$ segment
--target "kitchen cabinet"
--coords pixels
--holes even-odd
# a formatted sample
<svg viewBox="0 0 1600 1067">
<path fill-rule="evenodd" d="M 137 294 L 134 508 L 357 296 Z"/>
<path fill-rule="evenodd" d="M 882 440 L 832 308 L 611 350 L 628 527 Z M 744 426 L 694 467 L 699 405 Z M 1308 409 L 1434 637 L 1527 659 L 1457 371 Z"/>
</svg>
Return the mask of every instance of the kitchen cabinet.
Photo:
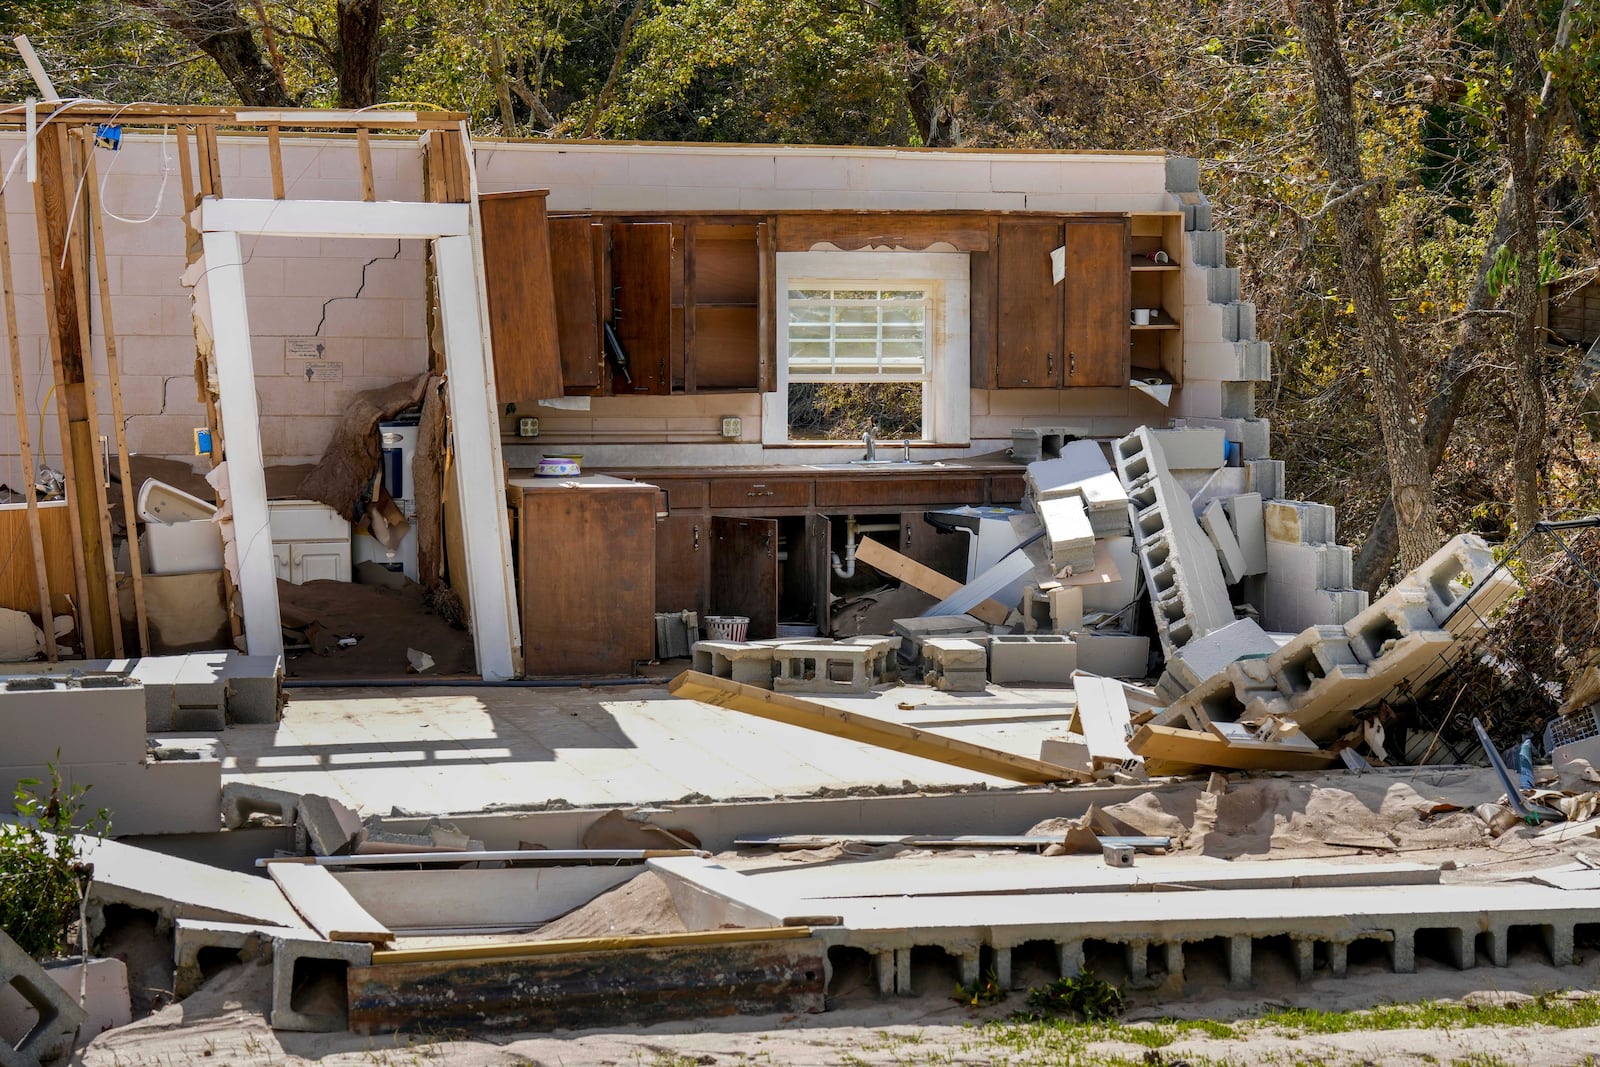
<svg viewBox="0 0 1600 1067">
<path fill-rule="evenodd" d="M 1149 313 L 1149 321 L 1130 324 L 1132 373 L 1142 377 L 1157 376 L 1177 386 L 1183 385 L 1183 356 L 1182 311 L 1183 307 L 1182 254 L 1184 249 L 1182 212 L 1149 212 L 1130 215 L 1130 272 L 1129 317 L 1139 308 Z"/>
<path fill-rule="evenodd" d="M 656 521 L 656 574 L 655 603 L 657 612 L 706 611 L 711 550 L 709 517 L 698 511 L 687 511 L 681 514 L 670 514 Z"/>
<path fill-rule="evenodd" d="M 1127 220 L 1119 217 L 1007 218 L 997 223 L 995 253 L 995 334 L 993 383 L 996 388 L 1110 387 L 1127 386 L 1129 362 L 1129 280 Z M 1061 284 L 1055 283 L 1050 252 L 1064 247 L 1065 275 Z"/>
<path fill-rule="evenodd" d="M 563 376 L 545 190 L 487 194 L 480 196 L 486 297 L 492 346 L 497 399 L 501 402 L 529 401 L 564 395 Z"/>
<path fill-rule="evenodd" d="M 596 270 L 595 243 L 598 226 L 589 216 L 569 216 L 549 220 L 555 314 L 560 353 L 561 375 L 565 393 L 580 395 L 592 394 L 600 390 L 604 365 L 599 323 L 599 281 Z"/>
<path fill-rule="evenodd" d="M 508 503 L 517 510 L 518 545 L 516 554 L 525 675 L 531 676 L 614 675 L 631 673 L 635 662 L 654 658 L 656 583 L 656 518 L 660 493 L 657 487 L 593 474 L 571 479 L 509 479 Z"/>
<path fill-rule="evenodd" d="M 276 574 L 279 579 L 296 585 L 315 580 L 327 580 L 347 582 L 351 580 L 351 533 L 349 523 L 331 507 L 313 500 L 269 500 L 269 523 Z"/>
<path fill-rule="evenodd" d="M 627 361 L 626 373 L 615 363 L 611 368 L 611 392 L 616 395 L 669 393 L 671 380 L 671 333 L 673 309 L 672 274 L 673 241 L 670 222 L 612 223 L 610 231 L 611 324 Z"/>
<path fill-rule="evenodd" d="M 748 638 L 754 641 L 776 637 L 780 588 L 777 520 L 757 517 L 713 515 L 710 520 L 714 561 L 711 571 L 708 613 L 749 617 Z"/>
</svg>

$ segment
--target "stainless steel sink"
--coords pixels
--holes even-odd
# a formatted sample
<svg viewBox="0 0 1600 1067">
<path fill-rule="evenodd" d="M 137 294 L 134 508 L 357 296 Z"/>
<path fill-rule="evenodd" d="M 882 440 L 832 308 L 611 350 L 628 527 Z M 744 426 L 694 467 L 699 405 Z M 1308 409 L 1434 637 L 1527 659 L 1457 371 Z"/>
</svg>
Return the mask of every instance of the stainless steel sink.
<svg viewBox="0 0 1600 1067">
<path fill-rule="evenodd" d="M 808 469 L 828 471 L 875 470 L 910 470 L 947 467 L 944 462 L 938 461 L 925 462 L 921 461 L 907 462 L 903 460 L 872 460 L 859 459 L 850 461 L 837 463 L 807 464 Z"/>
</svg>

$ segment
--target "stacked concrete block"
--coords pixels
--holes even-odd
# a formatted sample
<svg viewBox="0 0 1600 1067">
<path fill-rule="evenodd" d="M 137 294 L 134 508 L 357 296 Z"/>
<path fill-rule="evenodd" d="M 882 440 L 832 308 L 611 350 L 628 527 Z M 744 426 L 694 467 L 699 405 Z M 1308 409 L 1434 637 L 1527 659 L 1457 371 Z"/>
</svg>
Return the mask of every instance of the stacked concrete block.
<svg viewBox="0 0 1600 1067">
<path fill-rule="evenodd" d="M 1183 697 L 1170 703 L 1150 721 L 1158 725 L 1179 726 L 1198 731 L 1209 731 L 1211 723 L 1231 723 L 1247 717 L 1254 701 L 1273 701 L 1282 696 L 1263 660 L 1244 660 L 1231 663 L 1223 670 L 1190 689 Z"/>
<path fill-rule="evenodd" d="M 1047 632 L 1055 632 L 1055 627 L 1051 616 L 1049 594 L 1045 589 L 1034 585 L 1026 585 L 1017 608 L 1022 617 L 1024 633 Z"/>
<path fill-rule="evenodd" d="M 15 1046 L 8 1041 L 0 1042 L 0 1061 L 8 1065 L 36 1063 L 68 1056 L 72 1052 L 74 1037 L 89 1017 L 75 999 L 5 933 L 0 930 L 0 985 L 14 989 L 36 1010 L 37 1021 Z"/>
<path fill-rule="evenodd" d="M 1045 502 L 1063 497 L 1078 497 L 1081 501 L 1096 537 L 1114 536 L 1128 533 L 1127 497 L 1120 480 L 1112 470 L 1098 444 L 1092 441 L 1071 441 L 1064 446 L 1059 458 L 1029 463 L 1027 475 L 1030 494 L 1037 508 Z"/>
<path fill-rule="evenodd" d="M 205 978 L 200 959 L 201 950 L 219 950 L 236 954 L 239 962 L 245 963 L 270 960 L 273 938 L 316 938 L 309 930 L 260 924 L 235 923 L 213 920 L 179 918 L 174 925 L 174 992 L 177 998 L 183 999 L 200 987 Z"/>
<path fill-rule="evenodd" d="M 750 643 L 715 641 L 698 641 L 692 647 L 693 669 L 698 672 L 731 679 L 738 683 L 768 689 L 773 689 L 774 665 L 774 646 Z"/>
<path fill-rule="evenodd" d="M 1047 590 L 1049 611 L 1053 632 L 1061 634 L 1069 634 L 1084 628 L 1084 586 L 1058 586 Z"/>
<path fill-rule="evenodd" d="M 1212 500 L 1200 517 L 1202 527 L 1216 550 L 1219 562 L 1226 580 L 1230 585 L 1240 582 L 1247 574 L 1243 552 L 1226 514 L 1222 501 Z"/>
<path fill-rule="evenodd" d="M 1244 467 L 1225 467 L 1217 468 L 1195 491 L 1190 494 L 1193 507 L 1197 516 L 1201 516 L 1212 501 L 1229 498 L 1247 491 L 1248 473 Z"/>
<path fill-rule="evenodd" d="M 1227 441 L 1238 444 L 1242 460 L 1264 460 L 1270 456 L 1270 420 L 1253 418 L 1188 417 L 1180 420 L 1185 428 L 1212 428 L 1222 430 Z"/>
<path fill-rule="evenodd" d="M 1129 491 L 1130 512 L 1142 568 L 1164 654 L 1169 657 L 1193 639 L 1235 621 L 1225 578 L 1214 548 L 1194 516 L 1190 500 L 1169 473 L 1166 457 L 1174 442 L 1190 443 L 1194 438 L 1168 438 L 1167 443 L 1159 443 L 1152 431 L 1142 428 L 1116 442 L 1113 449 L 1119 473 Z"/>
<path fill-rule="evenodd" d="M 1113 581 L 1091 581 L 1077 587 L 1082 590 L 1084 612 L 1118 612 L 1134 601 L 1138 594 L 1139 560 L 1134 539 L 1130 536 L 1105 538 L 1100 541 L 1099 550 L 1116 570 L 1117 578 Z"/>
<path fill-rule="evenodd" d="M 1167 471 L 1190 470 L 1213 471 L 1225 465 L 1225 436 L 1221 431 L 1209 429 L 1181 428 L 1177 429 L 1145 429 L 1145 439 L 1157 446 Z M 1119 474 L 1123 470 L 1119 463 Z M 1123 474 L 1125 484 L 1128 478 Z"/>
<path fill-rule="evenodd" d="M 1168 700 L 1176 700 L 1211 677 L 1222 672 L 1232 663 L 1242 658 L 1266 656 L 1276 652 L 1279 646 L 1254 620 L 1241 619 L 1190 643 L 1167 660 L 1165 670 L 1156 687 Z"/>
<path fill-rule="evenodd" d="M 1245 576 L 1255 576 L 1267 573 L 1268 565 L 1264 519 L 1264 502 L 1260 493 L 1248 492 L 1222 499 L 1222 504 L 1243 558 Z"/>
<path fill-rule="evenodd" d="M 302 937 L 274 936 L 272 940 L 272 1000 L 269 1021 L 274 1029 L 307 1032 L 336 1032 L 346 1029 L 347 1021 L 343 998 L 337 1000 L 337 1010 L 313 1011 L 295 1007 L 294 994 L 297 984 L 303 986 L 310 968 L 328 967 L 348 974 L 349 967 L 371 967 L 373 946 L 362 942 L 322 940 L 313 936 Z"/>
<path fill-rule="evenodd" d="M 869 692 L 874 682 L 872 664 L 875 654 L 874 646 L 828 642 L 808 642 L 786 645 L 771 649 L 773 672 L 771 686 L 775 691 L 797 693 L 848 694 Z"/>
<path fill-rule="evenodd" d="M 952 615 L 948 616 L 926 616 L 894 620 L 893 624 L 895 635 L 901 639 L 899 658 L 904 662 L 915 664 L 920 663 L 923 657 L 922 645 L 927 639 L 985 636 L 989 633 L 987 625 L 970 615 Z"/>
<path fill-rule="evenodd" d="M 283 662 L 281 656 L 246 655 L 229 651 L 223 670 L 227 717 L 229 724 L 273 725 L 280 720 L 283 706 Z"/>
<path fill-rule="evenodd" d="M 1366 607 L 1366 592 L 1352 588 L 1352 550 L 1335 542 L 1335 510 L 1329 505 L 1306 501 L 1266 500 L 1262 503 L 1266 566 L 1260 606 L 1266 628 L 1282 632 L 1297 632 L 1314 625 L 1341 624 Z"/>
<path fill-rule="evenodd" d="M 0 788 L 9 796 L 22 779 L 48 780 L 51 764 L 66 785 L 91 787 L 90 805 L 105 808 L 112 816 L 113 834 L 209 832 L 219 828 L 220 764 L 215 758 L 152 760 L 146 745 L 146 695 L 142 687 L 116 675 L 11 677 L 0 688 L 0 735 L 7 739 L 0 747 Z"/>
<path fill-rule="evenodd" d="M 873 680 L 872 685 L 896 684 L 899 680 L 899 662 L 897 653 L 902 644 L 901 637 L 873 635 L 858 635 L 846 639 L 843 644 L 863 646 L 869 649 L 868 664 Z"/>
<path fill-rule="evenodd" d="M 1072 638 L 1059 634 L 1034 634 L 1030 635 L 996 635 L 989 642 L 989 676 L 994 683 L 1003 685 L 1030 683 L 1068 686 L 1077 667 L 1077 648 Z"/>
<path fill-rule="evenodd" d="M 984 646 L 972 640 L 946 637 L 925 639 L 921 645 L 922 671 L 925 684 L 950 692 L 982 692 L 986 690 L 988 661 Z"/>
</svg>

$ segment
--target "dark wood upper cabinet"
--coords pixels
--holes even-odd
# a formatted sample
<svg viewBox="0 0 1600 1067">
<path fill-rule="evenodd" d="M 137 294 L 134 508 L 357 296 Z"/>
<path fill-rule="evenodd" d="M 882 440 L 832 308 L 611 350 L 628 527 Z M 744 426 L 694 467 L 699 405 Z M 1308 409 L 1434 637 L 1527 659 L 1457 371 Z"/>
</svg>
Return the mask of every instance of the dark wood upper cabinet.
<svg viewBox="0 0 1600 1067">
<path fill-rule="evenodd" d="M 497 396 L 500 404 L 560 396 L 564 393 L 560 342 L 553 282 L 551 246 L 546 207 L 546 190 L 481 195 L 480 201 L 487 300 Z"/>
<path fill-rule="evenodd" d="M 1081 387 L 1126 387 L 1129 380 L 1130 351 L 1129 314 L 1130 289 L 1127 221 L 1120 218 L 1067 221 L 1065 228 L 1066 270 L 1062 294 L 1064 303 L 1065 385 Z"/>
<path fill-rule="evenodd" d="M 672 225 L 668 223 L 615 223 L 610 227 L 611 322 L 627 360 L 626 376 L 613 364 L 611 368 L 611 391 L 617 395 L 669 393 L 671 378 L 671 335 L 673 312 L 672 261 Z"/>
<path fill-rule="evenodd" d="M 1051 252 L 1061 245 L 1062 224 L 1059 219 L 1004 219 L 998 224 L 996 235 L 996 308 L 995 385 L 999 388 L 1044 388 L 1059 385 L 1062 344 L 1062 308 L 1051 265 Z"/>
<path fill-rule="evenodd" d="M 601 387 L 603 358 L 599 327 L 599 311 L 593 242 L 591 235 L 592 219 L 587 216 L 571 216 L 551 219 L 549 225 L 555 309 L 561 356 L 561 371 L 566 393 L 592 394 Z"/>
<path fill-rule="evenodd" d="M 761 252 L 765 222 L 749 224 L 691 223 L 688 229 L 685 286 L 687 356 L 685 388 L 692 392 L 725 391 L 754 391 L 759 387 L 761 359 L 760 309 L 761 291 Z"/>
</svg>

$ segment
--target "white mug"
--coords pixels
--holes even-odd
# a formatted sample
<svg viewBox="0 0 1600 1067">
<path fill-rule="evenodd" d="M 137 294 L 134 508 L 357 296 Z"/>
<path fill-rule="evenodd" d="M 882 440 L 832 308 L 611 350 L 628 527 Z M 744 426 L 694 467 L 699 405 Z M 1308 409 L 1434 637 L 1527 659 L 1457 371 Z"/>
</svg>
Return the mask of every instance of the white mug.
<svg viewBox="0 0 1600 1067">
<path fill-rule="evenodd" d="M 1151 316 L 1148 308 L 1137 308 L 1132 310 L 1132 324 L 1140 326 L 1149 325 Z"/>
<path fill-rule="evenodd" d="M 1169 257 L 1165 250 L 1157 250 L 1151 258 L 1155 264 L 1161 265 L 1165 265 L 1169 263 Z"/>
</svg>

